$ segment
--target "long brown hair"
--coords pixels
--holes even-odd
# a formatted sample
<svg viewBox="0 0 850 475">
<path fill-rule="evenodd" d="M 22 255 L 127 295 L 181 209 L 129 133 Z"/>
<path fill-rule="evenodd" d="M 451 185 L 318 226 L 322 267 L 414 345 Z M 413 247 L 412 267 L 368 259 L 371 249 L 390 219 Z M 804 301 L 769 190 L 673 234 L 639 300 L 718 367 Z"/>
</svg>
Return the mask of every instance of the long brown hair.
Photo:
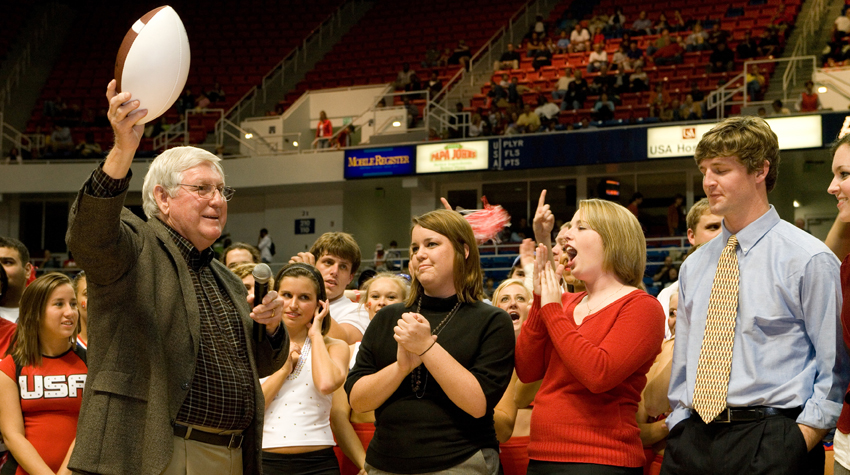
<svg viewBox="0 0 850 475">
<path fill-rule="evenodd" d="M 63 274 L 54 272 L 46 274 L 36 279 L 24 290 L 20 304 L 20 313 L 14 337 L 15 343 L 11 354 L 21 366 L 40 366 L 42 362 L 42 352 L 39 329 L 43 317 L 52 294 L 59 286 L 68 285 L 73 289 L 73 284 L 70 278 Z M 76 326 L 70 341 L 75 341 L 78 330 Z"/>
<path fill-rule="evenodd" d="M 305 263 L 290 263 L 281 268 L 276 275 L 274 279 L 274 289 L 279 292 L 282 282 L 285 277 L 305 277 L 313 283 L 317 297 L 317 304 L 327 299 L 326 291 L 321 273 L 313 266 Z M 325 337 L 330 330 L 331 322 L 330 310 L 322 322 L 321 334 Z"/>
<path fill-rule="evenodd" d="M 443 209 L 438 209 L 413 218 L 411 228 L 411 232 L 416 225 L 444 235 L 453 246 L 454 254 L 453 274 L 454 286 L 460 302 L 469 303 L 480 300 L 484 297 L 483 286 L 483 273 L 481 267 L 478 247 L 471 226 L 461 215 L 456 212 Z M 412 306 L 424 291 L 414 273 L 409 294 L 406 302 L 407 306 Z M 469 253 L 465 256 L 467 248 Z"/>
</svg>

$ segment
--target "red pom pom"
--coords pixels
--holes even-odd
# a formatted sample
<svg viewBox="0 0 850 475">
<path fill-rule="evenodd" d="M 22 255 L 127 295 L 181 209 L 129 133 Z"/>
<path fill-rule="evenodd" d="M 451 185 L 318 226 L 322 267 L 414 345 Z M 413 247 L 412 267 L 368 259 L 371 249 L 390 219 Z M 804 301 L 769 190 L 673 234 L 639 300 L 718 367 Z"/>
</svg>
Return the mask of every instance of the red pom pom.
<svg viewBox="0 0 850 475">
<path fill-rule="evenodd" d="M 504 228 L 510 224 L 511 217 L 506 210 L 499 205 L 490 205 L 485 196 L 481 198 L 485 209 L 470 211 L 463 211 L 464 218 L 468 221 L 472 228 L 476 240 L 479 245 L 491 240 L 497 243 L 500 242 L 498 235 Z"/>
</svg>

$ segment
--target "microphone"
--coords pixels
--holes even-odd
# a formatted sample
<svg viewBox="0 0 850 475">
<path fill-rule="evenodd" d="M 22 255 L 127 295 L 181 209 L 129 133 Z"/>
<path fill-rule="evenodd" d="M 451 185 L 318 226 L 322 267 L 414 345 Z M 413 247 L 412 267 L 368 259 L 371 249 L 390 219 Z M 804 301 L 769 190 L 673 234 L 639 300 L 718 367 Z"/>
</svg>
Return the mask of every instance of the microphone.
<svg viewBox="0 0 850 475">
<path fill-rule="evenodd" d="M 264 263 L 256 265 L 252 273 L 255 282 L 254 291 L 254 306 L 259 305 L 269 290 L 269 282 L 272 276 L 272 272 L 269 266 Z M 253 337 L 256 342 L 262 342 L 266 331 L 266 325 L 257 323 L 255 320 L 253 326 Z"/>
</svg>

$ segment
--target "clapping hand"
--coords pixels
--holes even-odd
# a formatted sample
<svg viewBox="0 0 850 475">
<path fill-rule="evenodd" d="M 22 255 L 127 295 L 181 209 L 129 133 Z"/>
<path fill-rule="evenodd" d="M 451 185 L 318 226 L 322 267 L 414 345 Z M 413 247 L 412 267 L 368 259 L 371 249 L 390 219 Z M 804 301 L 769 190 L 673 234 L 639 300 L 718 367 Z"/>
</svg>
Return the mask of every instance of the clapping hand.
<svg viewBox="0 0 850 475">
<path fill-rule="evenodd" d="M 416 313 L 409 312 L 403 314 L 397 325 L 394 329 L 394 338 L 404 349 L 416 355 L 420 355 L 427 351 L 436 340 L 436 336 L 431 334 L 430 322 L 421 315 Z"/>
</svg>

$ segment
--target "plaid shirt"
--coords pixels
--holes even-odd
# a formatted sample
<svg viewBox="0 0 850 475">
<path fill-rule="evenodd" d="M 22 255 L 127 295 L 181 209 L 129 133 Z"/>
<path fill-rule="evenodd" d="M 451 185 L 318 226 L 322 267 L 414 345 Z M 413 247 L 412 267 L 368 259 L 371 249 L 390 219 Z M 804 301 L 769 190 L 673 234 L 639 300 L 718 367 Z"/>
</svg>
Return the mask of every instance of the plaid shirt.
<svg viewBox="0 0 850 475">
<path fill-rule="evenodd" d="M 180 234 L 166 226 L 177 247 L 185 260 L 191 277 L 200 313 L 200 339 L 195 371 L 188 393 L 177 415 L 177 422 L 224 430 L 244 430 L 251 424 L 254 412 L 255 386 L 247 352 L 246 337 L 239 313 L 226 292 L 215 279 L 210 266 L 215 253 L 209 248 L 200 252 Z M 92 176 L 87 194 L 99 198 L 114 197 L 128 188 L 131 175 L 119 180 L 112 179 L 99 167 Z"/>
</svg>

